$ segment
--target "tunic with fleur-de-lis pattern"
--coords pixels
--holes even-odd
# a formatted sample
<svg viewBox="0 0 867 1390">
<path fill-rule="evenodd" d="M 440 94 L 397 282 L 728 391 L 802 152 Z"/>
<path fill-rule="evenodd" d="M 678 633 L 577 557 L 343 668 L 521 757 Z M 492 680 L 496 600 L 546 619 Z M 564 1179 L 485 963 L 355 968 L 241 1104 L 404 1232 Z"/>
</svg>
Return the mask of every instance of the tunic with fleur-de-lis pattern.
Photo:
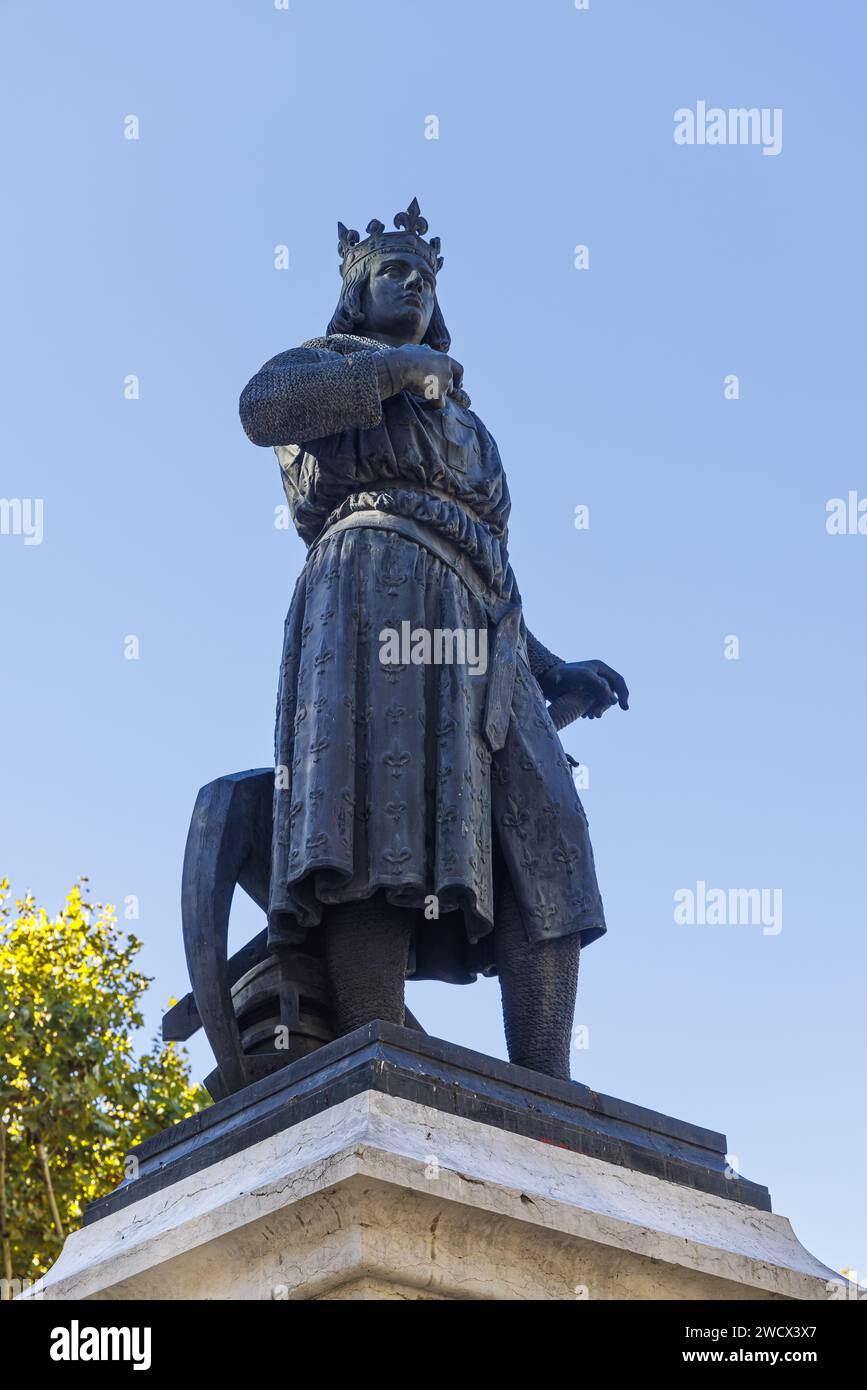
<svg viewBox="0 0 867 1390">
<path fill-rule="evenodd" d="M 506 744 L 492 754 L 483 733 L 487 674 L 473 674 L 473 665 L 382 661 L 382 632 L 487 632 L 492 619 L 485 593 L 520 603 L 507 552 L 509 492 L 495 441 L 462 399 L 447 399 L 444 408 L 404 391 L 380 401 L 377 364 L 386 348 L 372 340 L 341 334 L 311 342 L 270 360 L 250 382 L 241 397 L 242 424 L 254 443 L 275 446 L 295 527 L 312 548 L 294 592 L 285 628 L 275 734 L 275 805 L 269 933 L 271 947 L 298 943 L 320 924 L 325 904 L 363 899 L 382 888 L 391 902 L 419 909 L 411 965 L 413 976 L 461 983 L 493 970 L 492 934 L 498 873 L 509 873 L 529 937 L 537 941 L 578 932 L 584 945 L 606 931 L 586 817 L 535 675 L 558 660 L 530 635 L 520 645 Z M 480 582 L 469 587 L 437 551 L 397 530 L 355 524 L 328 534 L 333 524 L 372 511 L 410 519 L 417 534 L 442 537 L 469 560 Z"/>
</svg>

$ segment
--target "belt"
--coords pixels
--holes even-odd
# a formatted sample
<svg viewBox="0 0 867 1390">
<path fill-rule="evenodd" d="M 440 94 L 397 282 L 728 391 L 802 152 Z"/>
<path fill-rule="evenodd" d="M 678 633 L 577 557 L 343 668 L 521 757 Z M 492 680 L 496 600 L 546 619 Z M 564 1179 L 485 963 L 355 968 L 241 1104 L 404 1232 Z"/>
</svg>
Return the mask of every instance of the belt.
<svg viewBox="0 0 867 1390">
<path fill-rule="evenodd" d="M 469 503 L 456 495 L 428 482 L 420 483 L 405 479 L 381 478 L 364 485 L 363 490 L 364 494 L 380 492 L 391 493 L 397 491 L 412 492 L 429 497 L 434 497 L 452 504 L 464 513 L 475 523 L 485 525 L 484 521 Z"/>
<path fill-rule="evenodd" d="M 503 598 L 480 578 L 466 554 L 446 538 L 413 519 L 370 509 L 355 512 L 339 520 L 325 530 L 310 547 L 307 557 L 308 562 L 323 543 L 342 531 L 358 528 L 391 530 L 398 533 L 426 549 L 451 568 L 485 608 L 494 631 L 485 705 L 484 732 L 490 751 L 495 752 L 504 746 L 510 721 L 518 652 L 522 651 L 526 661 L 526 650 L 521 628 L 522 611 L 520 606 Z"/>
</svg>

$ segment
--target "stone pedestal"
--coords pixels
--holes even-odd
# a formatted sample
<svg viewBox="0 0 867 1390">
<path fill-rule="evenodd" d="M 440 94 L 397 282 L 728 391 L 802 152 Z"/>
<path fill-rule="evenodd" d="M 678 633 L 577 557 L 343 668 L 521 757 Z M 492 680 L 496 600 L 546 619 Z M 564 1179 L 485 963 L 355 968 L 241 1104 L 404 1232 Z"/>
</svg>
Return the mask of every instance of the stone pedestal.
<svg viewBox="0 0 867 1390">
<path fill-rule="evenodd" d="M 152 1139 L 136 1149 L 137 1176 L 91 1208 L 44 1282 L 44 1296 L 53 1299 L 494 1299 L 498 1300 L 639 1299 L 826 1299 L 837 1276 L 801 1247 L 787 1219 L 771 1213 L 767 1189 L 726 1172 L 724 1136 L 390 1025 L 376 1023 L 343 1038 Z"/>
</svg>

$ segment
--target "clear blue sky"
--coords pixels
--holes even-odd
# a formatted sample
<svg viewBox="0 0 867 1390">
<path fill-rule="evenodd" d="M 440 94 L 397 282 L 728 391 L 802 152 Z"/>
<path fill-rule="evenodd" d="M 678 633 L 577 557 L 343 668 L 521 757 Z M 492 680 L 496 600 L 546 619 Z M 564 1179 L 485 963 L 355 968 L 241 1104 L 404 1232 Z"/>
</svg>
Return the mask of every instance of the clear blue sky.
<svg viewBox="0 0 867 1390">
<path fill-rule="evenodd" d="M 532 630 L 569 659 L 602 657 L 627 675 L 633 708 L 568 730 L 564 746 L 591 769 L 585 795 L 610 930 L 583 959 L 577 1020 L 591 1030 L 573 1073 L 595 1088 L 728 1133 L 729 1148 L 819 1258 L 867 1274 L 864 1186 L 865 678 L 864 607 L 867 536 L 827 536 L 825 501 L 867 487 L 864 429 L 864 5 L 845 0 L 594 0 L 584 14 L 572 2 L 292 0 L 287 14 L 267 0 L 153 0 L 147 5 L 4 1 L 3 184 L 2 496 L 44 498 L 43 544 L 0 536 L 4 613 L 2 861 L 14 887 L 54 907 L 83 872 L 101 901 L 139 895 L 152 1024 L 185 983 L 178 886 L 188 818 L 199 786 L 220 774 L 269 763 L 283 620 L 304 547 L 272 521 L 282 497 L 274 455 L 247 443 L 236 417 L 239 389 L 267 357 L 324 330 L 337 297 L 336 221 L 389 220 L 416 193 L 444 250 L 440 297 L 475 408 L 498 439 L 513 495 L 512 556 Z M 496 983 L 468 987 L 410 986 L 409 1001 L 431 1033 L 505 1056 Z M 783 108 L 783 150 L 675 146 L 672 113 L 697 103 Z M 672 895 L 702 880 L 711 886 L 783 889 L 783 927 L 676 925 Z M 258 929 L 257 912 L 238 905 L 236 943 Z M 576 243 L 590 246 L 590 271 L 572 268 Z M 723 399 L 726 374 L 740 376 L 740 400 Z M 290 270 L 272 268 L 278 243 L 290 246 Z M 572 525 L 579 503 L 590 505 L 590 531 Z M 140 400 L 123 399 L 128 373 L 140 377 Z M 123 659 L 126 635 L 139 636 L 140 660 Z M 128 114 L 142 123 L 138 142 L 122 138 Z M 723 659 L 727 635 L 739 636 L 740 660 Z M 424 139 L 424 118 L 439 117 L 440 140 Z M 208 1069 L 205 1047 L 193 1047 L 197 1075 Z"/>
</svg>

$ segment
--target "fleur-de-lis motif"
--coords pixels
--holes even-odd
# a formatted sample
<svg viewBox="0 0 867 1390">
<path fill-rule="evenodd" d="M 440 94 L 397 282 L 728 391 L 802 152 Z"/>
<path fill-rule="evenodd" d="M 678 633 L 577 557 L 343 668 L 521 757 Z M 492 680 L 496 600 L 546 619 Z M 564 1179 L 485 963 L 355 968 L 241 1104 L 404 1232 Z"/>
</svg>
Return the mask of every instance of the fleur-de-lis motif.
<svg viewBox="0 0 867 1390">
<path fill-rule="evenodd" d="M 407 803 L 403 801 L 396 802 L 391 800 L 386 805 L 386 813 L 397 823 L 400 819 L 407 808 Z"/>
<path fill-rule="evenodd" d="M 340 220 L 338 223 L 338 253 L 342 260 L 348 251 L 359 243 L 360 237 L 359 233 L 356 229 L 347 228 Z"/>
<path fill-rule="evenodd" d="M 389 598 L 397 598 L 400 594 L 400 587 L 408 582 L 409 575 L 389 568 L 384 568 L 382 574 L 382 580 L 384 591 Z M 396 626 L 396 622 L 387 620 L 386 626 Z"/>
<path fill-rule="evenodd" d="M 389 722 L 395 725 L 406 715 L 406 708 L 400 705 L 393 699 L 388 707 L 385 711 L 385 715 Z"/>
<path fill-rule="evenodd" d="M 331 740 L 329 736 L 322 736 L 310 745 L 310 751 L 313 763 L 318 763 L 320 756 L 330 744 Z"/>
<path fill-rule="evenodd" d="M 508 767 L 498 758 L 494 757 L 492 760 L 492 771 L 495 778 L 499 785 L 503 786 L 507 785 L 510 779 L 510 773 Z"/>
<path fill-rule="evenodd" d="M 525 846 L 521 862 L 523 868 L 531 875 L 535 875 L 537 871 L 539 862 L 538 858 L 531 855 L 529 849 Z"/>
<path fill-rule="evenodd" d="M 420 236 L 424 236 L 430 228 L 426 219 L 421 215 L 418 200 L 414 196 L 406 211 L 397 212 L 394 217 L 394 226 L 398 229 L 403 229 Z M 437 250 L 439 245 L 439 240 L 437 239 Z M 433 241 L 429 244 L 433 246 Z"/>
<path fill-rule="evenodd" d="M 411 762 L 411 754 L 394 746 L 390 751 L 383 756 L 383 762 L 391 771 L 391 775 L 395 778 L 400 778 L 403 774 L 403 770 L 407 763 Z"/>
<path fill-rule="evenodd" d="M 521 840 L 526 838 L 526 832 L 525 827 L 530 818 L 528 812 L 521 807 L 515 797 L 509 796 L 508 800 L 509 810 L 503 815 L 502 822 L 505 827 L 514 830 Z"/>
<path fill-rule="evenodd" d="M 531 910 L 529 916 L 540 921 L 544 930 L 548 930 L 548 925 L 557 914 L 557 908 L 555 904 L 549 904 L 541 903 L 535 909 Z"/>
<path fill-rule="evenodd" d="M 391 864 L 395 871 L 399 873 L 403 873 L 403 865 L 412 858 L 412 851 L 407 847 L 401 845 L 396 835 L 393 847 L 382 852 L 382 856 L 387 862 Z"/>
<path fill-rule="evenodd" d="M 553 859 L 562 864 L 566 867 L 567 873 L 571 874 L 573 865 L 579 856 L 579 851 L 575 848 L 569 845 L 561 834 L 559 838 L 558 843 L 552 854 Z"/>
<path fill-rule="evenodd" d="M 533 773 L 537 781 L 544 782 L 544 777 L 537 764 L 532 758 L 525 756 L 521 761 L 521 766 L 523 770 Z"/>
</svg>

